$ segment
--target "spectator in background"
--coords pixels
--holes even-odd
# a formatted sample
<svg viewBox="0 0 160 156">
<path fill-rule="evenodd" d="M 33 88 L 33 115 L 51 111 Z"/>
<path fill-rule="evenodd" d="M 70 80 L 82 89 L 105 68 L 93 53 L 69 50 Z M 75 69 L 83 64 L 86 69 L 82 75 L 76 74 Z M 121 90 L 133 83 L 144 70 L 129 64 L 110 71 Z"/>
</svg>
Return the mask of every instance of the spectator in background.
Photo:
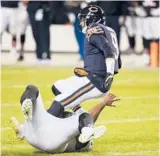
<svg viewBox="0 0 160 156">
<path fill-rule="evenodd" d="M 23 61 L 24 59 L 24 46 L 26 38 L 26 35 L 25 35 L 27 27 L 29 23 L 29 20 L 27 10 L 27 5 L 25 3 L 19 2 L 18 13 L 18 28 L 20 35 L 20 47 L 21 45 L 20 49 L 20 53 L 18 59 L 18 61 Z"/>
<path fill-rule="evenodd" d="M 28 11 L 29 18 L 31 25 L 33 34 L 36 44 L 36 51 L 38 62 L 39 63 L 49 63 L 51 57 L 50 56 L 50 35 L 49 28 L 50 24 L 49 15 L 50 12 L 49 1 L 28 1 L 27 11 Z M 24 1 L 25 3 L 27 2 L 25 1 Z"/>
<path fill-rule="evenodd" d="M 128 7 L 127 11 L 127 15 L 125 21 L 125 26 L 127 30 L 127 32 L 129 43 L 129 48 L 125 51 L 128 53 L 134 53 L 135 51 L 135 39 L 136 35 L 138 35 L 138 33 L 137 33 L 139 28 L 141 27 L 138 27 L 142 25 L 139 25 L 140 21 L 139 17 L 136 16 L 135 11 L 136 6 L 137 8 L 138 3 L 135 1 L 128 1 L 127 4 L 128 4 L 127 9 Z"/>
<path fill-rule="evenodd" d="M 71 25 L 70 21 L 67 15 L 67 9 L 65 5 L 65 1 L 51 1 L 49 2 L 50 6 L 50 16 L 51 24 L 60 24 Z"/>
<path fill-rule="evenodd" d="M 136 14 L 142 18 L 142 33 L 143 41 L 144 51 L 146 63 L 146 65 L 149 65 L 150 63 L 150 43 L 153 41 L 159 42 L 159 27 L 157 26 L 159 22 L 159 18 L 160 14 L 159 9 L 159 1 L 149 0 L 151 1 L 143 0 L 145 1 L 140 1 L 138 2 L 139 6 L 135 9 Z"/>
<path fill-rule="evenodd" d="M 12 37 L 12 42 L 11 55 L 14 55 L 11 57 L 16 57 L 16 51 L 17 39 L 16 35 L 17 33 L 17 13 L 18 5 L 18 1 L 1 1 L 1 6 L 2 6 L 1 10 L 2 16 L 1 15 L 2 20 L 1 25 L 1 36 L 3 32 L 8 29 L 9 33 L 11 33 Z"/>
<path fill-rule="evenodd" d="M 84 58 L 84 40 L 85 36 L 78 28 L 79 23 L 78 19 L 78 15 L 79 11 L 80 10 L 87 6 L 87 3 L 83 1 L 66 1 L 65 5 L 66 5 L 68 11 L 68 15 L 70 19 L 71 22 L 73 22 L 75 36 L 78 44 L 79 50 L 80 60 L 83 60 Z"/>
</svg>

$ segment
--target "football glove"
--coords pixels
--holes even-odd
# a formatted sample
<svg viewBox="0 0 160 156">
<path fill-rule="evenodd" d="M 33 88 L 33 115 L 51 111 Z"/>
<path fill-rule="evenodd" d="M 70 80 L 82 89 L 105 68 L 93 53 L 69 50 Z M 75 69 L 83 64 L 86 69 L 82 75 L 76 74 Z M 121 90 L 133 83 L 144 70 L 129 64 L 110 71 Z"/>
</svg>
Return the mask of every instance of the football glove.
<svg viewBox="0 0 160 156">
<path fill-rule="evenodd" d="M 113 81 L 113 75 L 111 73 L 107 73 L 106 77 L 105 84 L 104 84 L 107 91 L 109 90 Z"/>
</svg>

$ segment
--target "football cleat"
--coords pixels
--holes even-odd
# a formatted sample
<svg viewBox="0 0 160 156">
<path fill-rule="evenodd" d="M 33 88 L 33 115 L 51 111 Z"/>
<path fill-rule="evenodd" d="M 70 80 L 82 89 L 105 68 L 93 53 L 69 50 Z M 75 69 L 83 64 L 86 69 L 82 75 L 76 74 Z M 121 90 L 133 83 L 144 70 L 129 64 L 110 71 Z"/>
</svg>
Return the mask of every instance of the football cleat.
<svg viewBox="0 0 160 156">
<path fill-rule="evenodd" d="M 22 135 L 23 124 L 20 124 L 16 118 L 15 117 L 11 117 L 10 121 L 13 129 L 15 132 L 16 136 L 19 140 L 23 140 L 24 138 L 23 133 Z"/>
<path fill-rule="evenodd" d="M 79 139 L 79 142 L 84 143 L 85 143 L 91 140 L 99 138 L 104 135 L 106 131 L 106 127 L 104 126 L 100 126 L 98 127 L 94 127 L 96 128 L 90 127 L 85 127 L 83 128 L 81 133 L 78 139 Z"/>
<path fill-rule="evenodd" d="M 105 126 L 100 126 L 93 128 L 95 129 L 94 132 L 94 139 L 97 139 L 104 135 L 106 133 L 107 129 Z"/>
<path fill-rule="evenodd" d="M 31 100 L 32 99 L 25 99 L 22 104 L 22 109 L 21 107 L 25 120 L 28 122 L 32 122 L 32 108 L 33 104 Z"/>
</svg>

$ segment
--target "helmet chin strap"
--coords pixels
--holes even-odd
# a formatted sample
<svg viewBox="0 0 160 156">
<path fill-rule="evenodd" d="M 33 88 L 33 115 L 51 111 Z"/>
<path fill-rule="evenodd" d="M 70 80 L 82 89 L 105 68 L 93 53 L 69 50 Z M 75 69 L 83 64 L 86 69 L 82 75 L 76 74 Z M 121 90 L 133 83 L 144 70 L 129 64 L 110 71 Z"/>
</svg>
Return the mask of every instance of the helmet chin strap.
<svg viewBox="0 0 160 156">
<path fill-rule="evenodd" d="M 95 23 L 100 23 L 101 19 L 100 19 Z"/>
<path fill-rule="evenodd" d="M 87 27 L 86 23 L 85 26 L 82 30 L 82 31 L 85 35 L 87 31 L 87 28 L 92 26 L 94 23 L 91 23 L 88 27 Z M 101 19 L 96 22 L 95 23 L 100 23 Z"/>
</svg>

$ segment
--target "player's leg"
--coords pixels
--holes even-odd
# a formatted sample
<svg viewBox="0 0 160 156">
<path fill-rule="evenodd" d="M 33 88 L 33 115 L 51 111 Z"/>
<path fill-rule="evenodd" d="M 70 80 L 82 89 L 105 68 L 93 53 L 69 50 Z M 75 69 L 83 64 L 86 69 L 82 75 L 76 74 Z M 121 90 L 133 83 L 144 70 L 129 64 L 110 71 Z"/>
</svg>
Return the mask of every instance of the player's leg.
<svg viewBox="0 0 160 156">
<path fill-rule="evenodd" d="M 19 122 L 15 117 L 11 117 L 10 119 L 11 125 L 13 129 L 14 130 L 16 135 L 19 140 L 23 140 L 25 138 L 24 133 L 24 125 Z"/>
<path fill-rule="evenodd" d="M 100 97 L 104 95 L 104 93 L 103 93 L 96 88 L 92 83 L 89 83 L 80 88 L 74 91 L 75 92 L 69 91 L 65 93 L 63 93 L 55 97 L 55 100 L 60 103 L 62 104 L 65 109 L 72 108 L 72 109 L 84 101 L 90 99 Z"/>
<path fill-rule="evenodd" d="M 40 120 L 43 118 L 46 111 L 45 111 L 38 88 L 32 85 L 28 85 L 22 95 L 20 99 L 21 106 L 24 117 L 25 120 L 23 124 L 20 124 L 16 118 L 14 117 L 11 118 L 12 126 L 16 134 L 19 139 L 23 139 L 25 137 L 30 144 L 34 145 L 37 139 L 36 138 L 34 133 L 37 131 L 32 127 L 37 125 L 35 124 L 39 124 L 40 127 L 40 124 L 38 123 L 42 121 Z M 39 120 L 40 121 L 38 122 L 36 121 L 36 116 Z M 39 117 L 36 115 L 39 114 Z"/>
<path fill-rule="evenodd" d="M 27 122 L 25 121 L 24 123 L 20 123 L 15 117 L 11 117 L 11 119 L 10 119 L 12 127 L 16 135 L 17 139 L 21 140 L 26 139 L 30 144 L 34 146 L 36 144 L 37 140 L 35 136 L 36 131 L 34 130 L 32 122 Z"/>
<path fill-rule="evenodd" d="M 75 78 L 76 80 L 74 84 L 74 88 L 71 88 L 71 90 L 68 86 L 68 91 L 67 91 L 56 96 L 51 106 L 48 111 L 51 115 L 52 113 L 52 109 L 53 111 L 55 110 L 58 116 L 58 113 L 59 115 L 61 109 L 60 105 L 62 105 L 65 109 L 68 108 L 73 108 L 80 104 L 82 102 L 88 99 L 99 97 L 103 95 L 105 93 L 103 93 L 96 88 L 90 81 L 87 77 L 80 77 L 76 76 Z M 72 81 L 69 83 L 69 80 L 68 83 L 68 84 L 72 84 L 74 83 Z M 63 114 L 60 115 L 63 116 Z"/>
<path fill-rule="evenodd" d="M 21 8 L 22 13 L 21 11 L 22 14 L 20 14 L 19 20 L 18 24 L 19 23 L 20 38 L 20 55 L 19 53 L 18 61 L 23 61 L 24 59 L 24 46 L 26 39 L 26 30 L 29 23 L 28 15 L 27 14 L 26 10 L 22 10 Z M 23 18 L 22 16 L 23 14 Z"/>
<path fill-rule="evenodd" d="M 26 37 L 25 33 L 24 33 L 20 35 L 20 43 L 21 47 L 19 52 L 19 56 L 17 60 L 19 61 L 23 61 L 24 59 L 24 46 Z"/>
<path fill-rule="evenodd" d="M 68 78 L 67 79 L 59 80 L 55 82 L 54 83 L 52 86 L 52 91 L 55 96 L 59 95 L 59 94 L 67 92 L 69 90 L 75 90 L 75 84 L 77 87 L 81 87 L 82 85 L 81 83 L 77 83 L 77 76 L 73 76 Z"/>
<path fill-rule="evenodd" d="M 80 92 L 83 88 L 83 93 L 80 94 L 84 94 L 84 92 L 86 92 L 92 89 L 93 88 L 94 88 L 92 84 L 91 86 L 90 80 L 88 78 L 84 77 L 72 76 L 74 77 L 71 77 L 65 80 L 60 80 L 54 83 L 54 87 L 53 85 L 52 90 L 54 93 L 55 94 L 59 95 L 57 96 L 56 97 L 51 106 L 49 109 L 49 113 L 51 113 L 52 115 L 52 110 L 56 112 L 58 115 L 59 109 L 61 104 L 63 107 L 63 103 L 60 102 L 63 98 L 68 97 L 73 95 L 71 94 L 77 94 L 75 93 L 79 91 Z M 54 114 L 55 116 L 55 113 Z"/>
<path fill-rule="evenodd" d="M 20 99 L 21 107 L 22 107 L 22 111 L 24 115 L 25 120 L 28 121 L 32 121 L 32 115 L 33 109 L 33 105 L 37 104 L 36 103 L 37 98 L 39 94 L 39 92 L 37 88 L 38 87 L 36 87 L 32 85 L 28 85 L 26 88 L 26 89 L 22 95 Z"/>
<path fill-rule="evenodd" d="M 2 12 L 0 13 L 4 16 L 1 16 L 1 22 L 2 20 L 1 25 L 1 31 L 0 29 L 1 36 L 2 34 L 7 28 L 9 22 L 8 18 L 9 20 L 9 16 L 8 9 L 4 7 L 2 7 L 0 11 Z"/>
<path fill-rule="evenodd" d="M 129 46 L 130 46 L 128 50 L 126 51 L 132 52 L 133 52 L 133 51 L 135 47 L 135 17 L 131 16 L 127 16 L 125 24 L 126 24 L 128 37 L 129 42 Z"/>
<path fill-rule="evenodd" d="M 17 136 L 17 138 L 22 139 L 25 137 L 29 138 L 30 141 L 30 137 L 27 136 L 31 136 L 32 131 L 33 129 L 32 125 L 33 111 L 33 104 L 36 104 L 38 96 L 39 96 L 39 92 L 37 88 L 36 87 L 32 85 L 28 85 L 25 90 L 21 96 L 20 100 L 21 106 L 25 121 L 24 124 L 20 124 L 16 118 L 14 117 L 11 118 L 11 120 L 12 126 Z"/>
<path fill-rule="evenodd" d="M 53 136 L 53 138 L 55 137 L 54 130 L 57 129 L 55 126 L 56 125 L 54 121 L 55 117 L 54 117 L 49 114 L 48 114 L 43 105 L 43 103 L 38 88 L 32 85 L 28 85 L 22 95 L 20 99 L 20 101 L 25 120 L 24 125 L 23 135 L 31 145 L 35 147 L 44 151 L 46 151 L 48 147 L 52 147 L 56 144 L 53 144 L 52 140 L 50 141 L 49 137 Z"/>
<path fill-rule="evenodd" d="M 69 140 L 68 145 L 65 151 L 68 152 L 73 152 L 77 151 L 86 150 L 90 148 L 91 148 L 93 139 L 101 137 L 105 132 L 104 126 L 94 127 L 93 124 L 93 118 L 88 113 L 84 112 L 83 113 L 79 115 L 78 121 L 78 125 L 76 119 L 75 120 L 74 115 L 69 119 L 67 119 L 71 121 L 66 124 L 71 127 L 75 126 L 75 129 L 78 129 L 79 133 L 77 136 L 70 138 L 70 142 Z M 70 131 L 66 132 L 69 134 L 72 132 Z M 73 124 L 71 126 L 71 123 L 75 123 Z"/>
<path fill-rule="evenodd" d="M 15 51 L 16 50 L 17 40 L 17 36 L 16 38 L 17 32 L 17 8 L 13 9 L 15 8 L 11 9 L 13 8 L 10 8 L 10 12 L 9 25 L 9 31 L 12 35 L 12 48 L 14 49 L 11 49 Z"/>
</svg>

